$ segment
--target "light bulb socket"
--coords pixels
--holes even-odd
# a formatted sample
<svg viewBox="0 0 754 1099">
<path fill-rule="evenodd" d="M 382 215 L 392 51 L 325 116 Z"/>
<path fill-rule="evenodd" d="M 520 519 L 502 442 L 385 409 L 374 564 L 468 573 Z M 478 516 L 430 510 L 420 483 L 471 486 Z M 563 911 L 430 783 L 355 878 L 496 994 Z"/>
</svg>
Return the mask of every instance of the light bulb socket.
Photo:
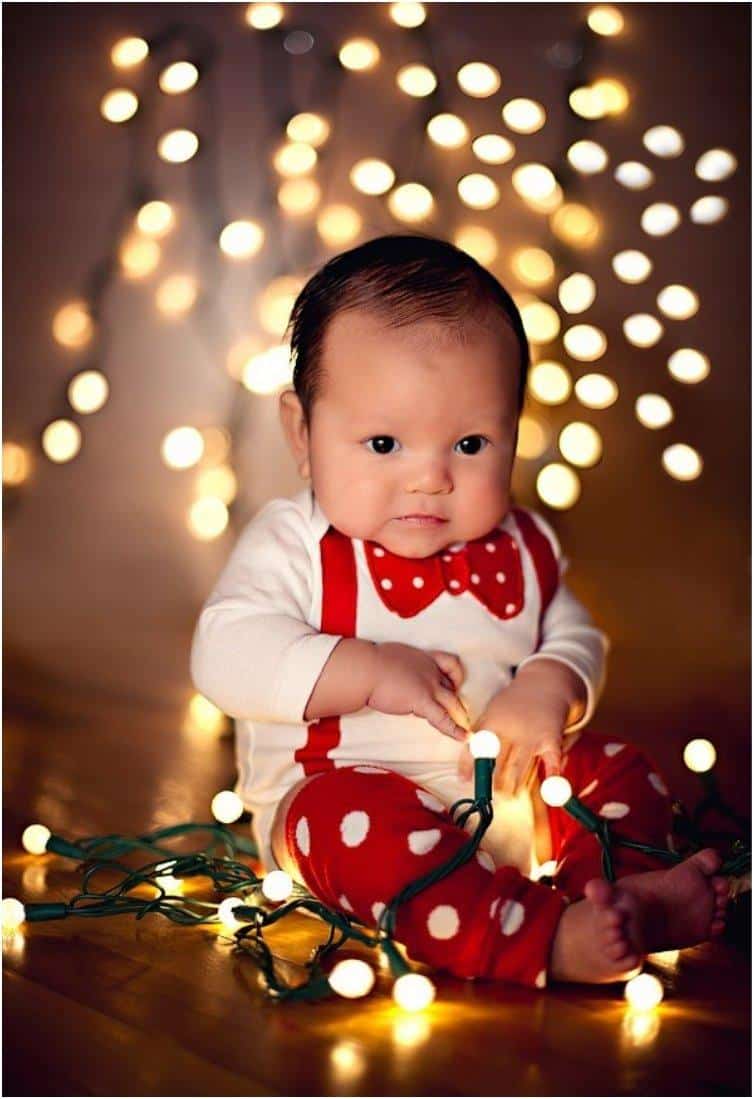
<svg viewBox="0 0 754 1099">
<path fill-rule="evenodd" d="M 392 975 L 397 978 L 406 974 L 412 972 L 411 968 L 398 950 L 393 941 L 387 938 L 383 938 L 380 942 L 380 948 L 387 958 Z"/>
<path fill-rule="evenodd" d="M 26 921 L 31 922 L 53 919 L 61 919 L 66 918 L 69 914 L 68 904 L 62 903 L 32 903 L 25 905 Z"/>
<path fill-rule="evenodd" d="M 602 831 L 604 823 L 601 819 L 581 802 L 575 795 L 571 795 L 562 807 L 570 815 L 584 827 L 589 831 L 596 834 Z"/>
<path fill-rule="evenodd" d="M 492 798 L 492 780 L 495 763 L 495 759 L 485 758 L 476 758 L 474 761 L 474 782 L 475 800 L 479 801 L 482 800 L 489 802 Z"/>
<path fill-rule="evenodd" d="M 74 844 L 56 835 L 52 834 L 47 841 L 46 846 L 46 850 L 66 857 L 78 860 L 85 861 L 89 858 L 86 851 Z"/>
</svg>

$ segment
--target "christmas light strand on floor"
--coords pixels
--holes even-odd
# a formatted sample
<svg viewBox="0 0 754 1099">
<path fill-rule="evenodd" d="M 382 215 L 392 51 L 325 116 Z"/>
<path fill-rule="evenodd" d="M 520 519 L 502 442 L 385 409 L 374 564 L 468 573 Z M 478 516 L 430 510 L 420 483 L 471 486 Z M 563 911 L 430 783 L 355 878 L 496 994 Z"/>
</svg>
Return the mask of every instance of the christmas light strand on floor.
<svg viewBox="0 0 754 1099">
<path fill-rule="evenodd" d="M 385 908 L 375 930 L 325 906 L 281 869 L 258 876 L 238 855 L 258 857 L 256 845 L 247 837 L 237 835 L 222 823 L 176 825 L 136 836 L 106 835 L 71 842 L 50 832 L 43 824 L 32 824 L 23 831 L 22 844 L 30 854 L 55 853 L 81 862 L 82 889 L 67 902 L 23 904 L 12 896 L 2 901 L 3 931 L 16 931 L 22 924 L 71 917 L 94 918 L 132 913 L 138 920 L 154 912 L 182 925 L 218 924 L 233 935 L 235 952 L 250 958 L 259 968 L 270 996 L 277 1000 L 316 1000 L 334 994 L 353 999 L 367 995 L 376 983 L 375 969 L 362 959 L 341 959 L 327 973 L 323 964 L 349 941 L 377 950 L 394 979 L 392 994 L 396 1003 L 406 1011 L 421 1011 L 435 999 L 435 986 L 430 977 L 413 969 L 394 936 L 398 907 L 472 858 L 492 821 L 493 772 L 501 744 L 493 732 L 481 729 L 469 738 L 474 762 L 474 796 L 456 801 L 449 810 L 452 820 L 462 828 L 475 814 L 479 819 L 468 841 L 452 858 L 402 889 Z M 316 947 L 304 967 L 305 979 L 294 984 L 281 979 L 263 931 L 300 908 L 313 914 L 330 926 L 327 940 Z M 640 850 L 676 865 L 685 856 L 628 839 L 613 832 L 609 822 L 595 815 L 572 792 L 569 782 L 561 776 L 551 776 L 541 784 L 542 797 L 548 805 L 561 807 L 595 836 L 603 850 L 603 870 L 608 880 L 614 880 L 611 851 L 614 844 Z M 653 974 L 642 973 L 627 982 L 625 995 L 633 1011 L 648 1011 L 662 1000 L 662 985 Z M 690 769 L 707 775 L 707 790 L 712 789 L 715 752 L 709 741 L 689 743 L 683 756 Z M 721 874 L 742 875 L 751 871 L 750 849 L 740 838 L 721 868 Z M 185 884 L 200 879 L 210 880 L 214 892 L 224 895 L 221 902 L 203 900 L 185 893 Z M 209 839 L 201 849 L 187 854 L 175 854 L 165 842 L 202 835 Z M 133 869 L 119 860 L 141 850 L 158 858 Z M 728 809 L 715 786 L 715 809 Z M 704 847 L 704 836 L 696 829 L 695 847 Z M 120 874 L 117 881 L 101 887 L 99 881 Z M 739 825 L 745 822 L 730 810 L 730 818 Z"/>
</svg>

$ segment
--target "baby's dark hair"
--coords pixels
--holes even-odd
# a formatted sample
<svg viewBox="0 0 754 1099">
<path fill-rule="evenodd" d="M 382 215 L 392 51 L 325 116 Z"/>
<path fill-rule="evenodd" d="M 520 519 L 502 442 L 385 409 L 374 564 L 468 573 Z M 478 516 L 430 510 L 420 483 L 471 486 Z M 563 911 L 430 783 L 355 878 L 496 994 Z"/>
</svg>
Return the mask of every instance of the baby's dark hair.
<svg viewBox="0 0 754 1099">
<path fill-rule="evenodd" d="M 489 306 L 498 307 L 517 338 L 520 354 L 518 390 L 518 412 L 523 407 L 530 356 L 528 343 L 518 308 L 500 282 L 471 256 L 447 241 L 419 234 L 392 234 L 379 237 L 332 257 L 304 284 L 295 301 L 285 333 L 290 332 L 291 355 L 294 361 L 293 384 L 302 406 L 306 423 L 309 427 L 312 407 L 323 386 L 324 371 L 321 358 L 326 328 L 335 315 L 351 308 L 376 311 L 392 329 L 427 319 L 450 324 L 484 313 Z"/>
</svg>

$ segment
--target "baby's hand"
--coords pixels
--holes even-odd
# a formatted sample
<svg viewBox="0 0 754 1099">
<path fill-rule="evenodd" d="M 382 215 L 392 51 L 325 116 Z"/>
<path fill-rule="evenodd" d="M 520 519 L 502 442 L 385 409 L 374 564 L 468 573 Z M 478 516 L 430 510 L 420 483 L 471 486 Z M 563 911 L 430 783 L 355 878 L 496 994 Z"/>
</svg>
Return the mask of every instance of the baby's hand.
<svg viewBox="0 0 754 1099">
<path fill-rule="evenodd" d="M 405 644 L 389 642 L 376 645 L 376 664 L 375 685 L 367 701 L 367 706 L 384 713 L 400 715 L 411 714 L 424 718 L 442 733 L 454 739 L 464 740 L 470 726 L 466 709 L 456 693 L 464 679 L 464 671 L 460 659 L 454 654 L 436 650 L 425 651 Z"/>
<path fill-rule="evenodd" d="M 477 725 L 479 729 L 489 729 L 498 735 L 501 745 L 493 776 L 493 787 L 504 795 L 512 796 L 521 790 L 538 758 L 544 761 L 546 775 L 558 773 L 560 766 L 562 739 L 569 712 L 569 703 L 560 692 L 543 690 L 541 686 L 533 687 L 515 679 L 509 686 L 497 694 Z M 473 776 L 473 760 L 467 745 L 459 760 L 459 775 L 467 780 Z"/>
</svg>

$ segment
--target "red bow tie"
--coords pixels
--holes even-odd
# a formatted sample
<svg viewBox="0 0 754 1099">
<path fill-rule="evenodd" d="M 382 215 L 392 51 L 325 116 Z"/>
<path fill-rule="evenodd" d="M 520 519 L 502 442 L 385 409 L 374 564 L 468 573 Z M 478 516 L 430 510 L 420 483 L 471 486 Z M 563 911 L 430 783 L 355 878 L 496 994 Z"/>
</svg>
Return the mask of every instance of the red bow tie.
<svg viewBox="0 0 754 1099">
<path fill-rule="evenodd" d="M 468 590 L 498 618 L 507 619 L 519 614 L 523 606 L 523 575 L 518 546 L 512 536 L 498 527 L 484 536 L 465 543 L 458 543 L 427 558 L 413 559 L 394 554 L 373 541 L 364 541 L 368 565 L 377 590 L 384 604 L 392 611 L 405 618 L 414 616 L 426 609 L 444 590 L 457 597 Z"/>
</svg>

